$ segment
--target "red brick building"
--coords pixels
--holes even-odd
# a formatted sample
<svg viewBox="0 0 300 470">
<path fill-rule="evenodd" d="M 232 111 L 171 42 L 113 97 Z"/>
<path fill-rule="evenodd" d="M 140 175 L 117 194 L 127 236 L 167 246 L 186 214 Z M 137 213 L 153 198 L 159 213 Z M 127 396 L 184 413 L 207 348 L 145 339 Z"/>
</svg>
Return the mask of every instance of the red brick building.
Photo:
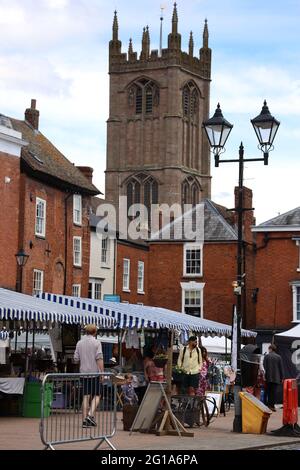
<svg viewBox="0 0 300 470">
<path fill-rule="evenodd" d="M 39 113 L 36 109 L 36 102 L 32 100 L 31 108 L 25 110 L 25 121 L 2 117 L 2 122 L 5 132 L 16 140 L 14 149 L 11 145 L 6 153 L 0 152 L 0 174 L 2 199 L 0 237 L 1 241 L 0 262 L 0 286 L 15 289 L 17 285 L 17 271 L 15 255 L 20 248 L 29 256 L 27 264 L 23 269 L 22 291 L 30 294 L 45 291 L 87 296 L 88 292 L 90 243 L 89 222 L 89 213 L 90 197 L 99 193 L 92 183 L 92 170 L 88 168 L 77 168 L 58 151 L 55 147 L 39 130 Z M 3 141 L 0 150 L 5 150 L 5 142 Z"/>
<path fill-rule="evenodd" d="M 259 333 L 258 340 L 262 343 L 269 343 L 274 333 L 288 329 L 300 321 L 300 207 L 276 217 L 253 228 L 253 233 L 255 241 L 255 285 L 257 292 L 255 307 L 256 329 Z"/>
<path fill-rule="evenodd" d="M 149 248 L 147 244 L 142 242 L 137 242 L 126 240 L 117 240 L 116 277 L 116 292 L 121 298 L 122 302 L 126 302 L 138 304 L 152 305 L 149 294 Z"/>
<path fill-rule="evenodd" d="M 191 241 L 184 239 L 175 239 L 176 223 L 182 224 L 180 219 L 161 230 L 158 239 L 150 239 L 146 245 L 138 245 L 131 242 L 118 242 L 117 273 L 117 292 L 123 301 L 134 303 L 142 302 L 149 305 L 162 307 L 177 311 L 181 311 L 208 319 L 230 324 L 232 320 L 232 309 L 236 301 L 232 284 L 236 280 L 237 266 L 237 234 L 235 213 L 206 199 L 204 203 L 204 242 Z M 254 325 L 253 299 L 253 247 L 251 243 L 251 226 L 254 222 L 253 213 L 249 211 L 244 225 L 245 239 L 244 249 L 245 269 L 247 273 L 245 284 L 244 326 Z M 145 270 L 144 279 L 144 294 L 138 294 L 137 288 L 138 266 L 144 263 Z M 252 192 L 245 187 L 244 192 L 244 207 L 252 207 Z M 170 238 L 164 235 L 169 232 L 170 227 Z"/>
</svg>

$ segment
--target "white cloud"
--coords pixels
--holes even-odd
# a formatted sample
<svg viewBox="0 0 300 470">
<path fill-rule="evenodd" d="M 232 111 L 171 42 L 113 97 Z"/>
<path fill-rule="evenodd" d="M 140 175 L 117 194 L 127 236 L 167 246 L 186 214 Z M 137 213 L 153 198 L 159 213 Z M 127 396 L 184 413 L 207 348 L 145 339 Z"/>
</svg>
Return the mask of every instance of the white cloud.
<svg viewBox="0 0 300 470">
<path fill-rule="evenodd" d="M 66 8 L 69 4 L 69 0 L 43 0 L 47 7 L 48 7 L 51 9 L 62 9 Z"/>
<path fill-rule="evenodd" d="M 14 27 L 21 27 L 19 26 L 25 23 L 25 13 L 21 6 L 13 5 L 1 5 L 1 2 L 0 4 L 1 10 L 0 19 L 0 23 L 1 27 L 5 26 Z"/>
</svg>

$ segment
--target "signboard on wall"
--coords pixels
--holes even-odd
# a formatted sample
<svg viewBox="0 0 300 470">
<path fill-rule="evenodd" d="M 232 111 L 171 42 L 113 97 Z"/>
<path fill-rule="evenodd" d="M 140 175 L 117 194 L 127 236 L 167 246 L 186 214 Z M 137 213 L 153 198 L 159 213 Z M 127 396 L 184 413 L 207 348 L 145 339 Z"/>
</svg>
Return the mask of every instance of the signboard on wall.
<svg viewBox="0 0 300 470">
<path fill-rule="evenodd" d="M 112 302 L 116 302 L 120 303 L 121 299 L 120 296 L 112 294 L 106 294 L 103 296 L 103 300 L 106 301 Z"/>
</svg>

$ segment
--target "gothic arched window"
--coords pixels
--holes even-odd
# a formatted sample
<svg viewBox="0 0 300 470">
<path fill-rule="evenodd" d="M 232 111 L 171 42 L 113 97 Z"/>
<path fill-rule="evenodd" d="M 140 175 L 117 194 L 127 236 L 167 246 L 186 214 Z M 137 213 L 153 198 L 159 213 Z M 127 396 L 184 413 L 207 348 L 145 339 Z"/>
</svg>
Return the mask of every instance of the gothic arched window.
<svg viewBox="0 0 300 470">
<path fill-rule="evenodd" d="M 136 114 L 141 114 L 143 110 L 143 90 L 138 85 L 136 88 L 135 95 L 136 99 L 135 100 L 136 110 Z"/>
<path fill-rule="evenodd" d="M 128 210 L 134 204 L 143 204 L 147 208 L 150 221 L 151 209 L 151 204 L 158 204 L 158 182 L 151 176 L 142 173 L 134 176 L 126 183 L 127 200 L 127 204 Z"/>
<path fill-rule="evenodd" d="M 199 100 L 199 94 L 197 89 L 193 81 L 190 81 L 184 86 L 183 91 L 183 115 L 187 118 L 193 120 L 196 118 L 198 110 Z"/>
<path fill-rule="evenodd" d="M 127 206 L 128 210 L 133 204 L 137 204 L 140 203 L 141 185 L 139 181 L 134 178 L 132 178 L 128 184 L 127 187 Z"/>
<path fill-rule="evenodd" d="M 153 114 L 153 108 L 159 104 L 159 88 L 155 83 L 150 80 L 146 79 L 140 79 L 130 86 L 128 93 L 128 100 L 129 106 L 135 106 L 135 114 Z"/>
<path fill-rule="evenodd" d="M 195 178 L 191 176 L 189 176 L 183 181 L 182 186 L 182 200 L 183 204 L 191 204 L 194 208 L 200 201 L 200 196 L 201 188 L 199 184 Z"/>
</svg>

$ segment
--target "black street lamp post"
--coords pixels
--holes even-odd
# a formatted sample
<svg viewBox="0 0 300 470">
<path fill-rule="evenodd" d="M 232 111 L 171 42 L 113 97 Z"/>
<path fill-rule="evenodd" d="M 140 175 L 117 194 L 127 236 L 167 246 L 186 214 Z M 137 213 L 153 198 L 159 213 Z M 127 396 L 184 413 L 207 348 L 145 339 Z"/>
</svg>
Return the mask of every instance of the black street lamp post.
<svg viewBox="0 0 300 470">
<path fill-rule="evenodd" d="M 239 170 L 238 205 L 234 210 L 238 212 L 238 232 L 237 255 L 237 279 L 234 285 L 234 291 L 237 297 L 236 303 L 237 323 L 237 363 L 236 380 L 234 389 L 235 403 L 235 416 L 233 426 L 233 432 L 242 432 L 242 423 L 241 402 L 239 394 L 242 388 L 241 365 L 241 333 L 243 314 L 243 307 L 244 283 L 245 273 L 243 273 L 244 266 L 243 262 L 244 256 L 243 223 L 243 213 L 248 210 L 253 210 L 253 208 L 243 208 L 243 184 L 244 162 L 263 161 L 265 165 L 268 165 L 269 152 L 273 149 L 273 142 L 280 124 L 270 113 L 265 100 L 261 113 L 251 121 L 259 141 L 259 147 L 263 154 L 263 158 L 244 158 L 244 147 L 242 142 L 240 146 L 238 159 L 220 159 L 220 154 L 225 151 L 224 147 L 226 142 L 233 127 L 223 116 L 219 104 L 213 117 L 204 122 L 203 126 L 215 157 L 215 166 L 218 167 L 220 163 L 226 163 L 239 162 Z"/>
<path fill-rule="evenodd" d="M 23 273 L 23 269 L 27 262 L 29 257 L 30 256 L 25 253 L 24 249 L 20 249 L 18 253 L 15 255 L 19 269 L 19 275 L 18 288 L 18 292 L 22 293 Z"/>
<path fill-rule="evenodd" d="M 23 281 L 23 269 L 25 266 L 28 260 L 29 256 L 25 253 L 24 249 L 20 249 L 18 253 L 15 255 L 17 262 L 17 263 L 19 270 L 18 278 L 17 289 L 19 293 L 22 293 Z M 26 321 L 26 333 L 25 354 L 25 379 L 27 375 L 28 365 L 28 355 L 27 351 L 28 347 L 28 321 Z M 15 345 L 15 351 L 17 348 L 17 332 L 15 332 L 16 336 Z"/>
</svg>

